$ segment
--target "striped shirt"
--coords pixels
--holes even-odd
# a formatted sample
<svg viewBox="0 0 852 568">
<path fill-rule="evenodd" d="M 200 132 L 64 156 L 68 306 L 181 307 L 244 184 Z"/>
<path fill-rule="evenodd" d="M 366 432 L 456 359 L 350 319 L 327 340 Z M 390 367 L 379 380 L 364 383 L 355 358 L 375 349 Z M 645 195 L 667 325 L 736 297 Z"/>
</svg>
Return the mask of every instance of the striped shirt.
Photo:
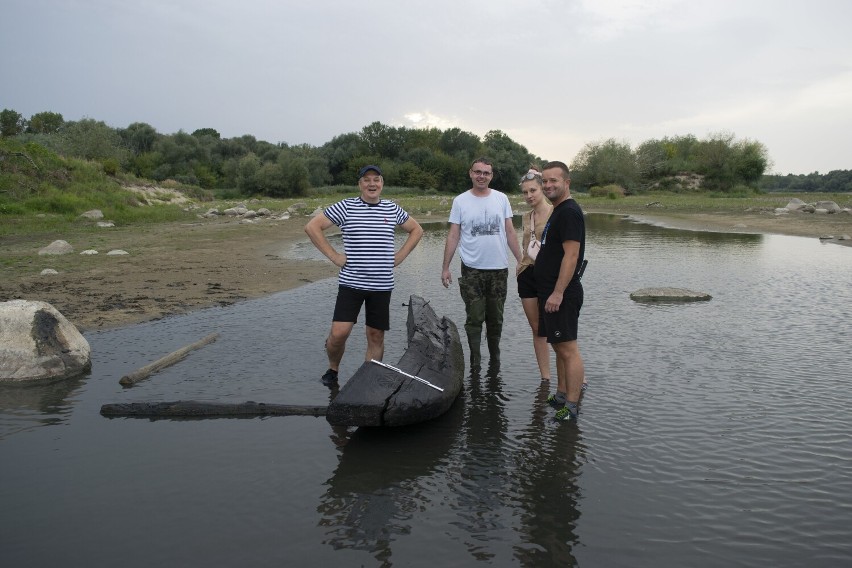
<svg viewBox="0 0 852 568">
<path fill-rule="evenodd" d="M 395 245 L 394 238 L 395 226 L 404 224 L 410 217 L 397 203 L 382 198 L 377 204 L 371 204 L 364 201 L 359 196 L 345 199 L 328 207 L 324 213 L 329 220 L 340 228 L 343 236 L 344 252 L 347 258 L 346 265 L 339 271 L 339 285 L 363 290 L 380 291 L 392 290 L 394 286 L 394 267 Z"/>
</svg>

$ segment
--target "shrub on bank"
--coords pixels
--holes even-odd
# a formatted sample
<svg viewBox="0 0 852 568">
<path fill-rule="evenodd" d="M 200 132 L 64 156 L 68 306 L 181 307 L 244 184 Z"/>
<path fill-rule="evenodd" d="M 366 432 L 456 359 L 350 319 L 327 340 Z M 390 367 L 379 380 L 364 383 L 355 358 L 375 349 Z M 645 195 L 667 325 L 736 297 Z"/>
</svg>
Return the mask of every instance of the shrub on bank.
<svg viewBox="0 0 852 568">
<path fill-rule="evenodd" d="M 589 189 L 589 193 L 591 197 L 605 197 L 609 199 L 616 199 L 625 197 L 625 192 L 624 188 L 616 184 L 610 184 L 603 186 L 595 186 Z"/>
</svg>

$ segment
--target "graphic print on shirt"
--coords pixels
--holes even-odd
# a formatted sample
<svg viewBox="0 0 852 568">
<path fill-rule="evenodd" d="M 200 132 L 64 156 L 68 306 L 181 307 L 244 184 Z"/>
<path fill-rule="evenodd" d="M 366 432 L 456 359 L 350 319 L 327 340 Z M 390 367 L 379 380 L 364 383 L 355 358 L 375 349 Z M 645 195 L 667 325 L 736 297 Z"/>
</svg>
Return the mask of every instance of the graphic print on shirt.
<svg viewBox="0 0 852 568">
<path fill-rule="evenodd" d="M 494 214 L 489 218 L 486 211 L 483 210 L 482 219 L 474 221 L 472 224 L 471 233 L 472 236 L 484 236 L 499 235 L 502 222 L 501 216 L 498 214 Z"/>
</svg>

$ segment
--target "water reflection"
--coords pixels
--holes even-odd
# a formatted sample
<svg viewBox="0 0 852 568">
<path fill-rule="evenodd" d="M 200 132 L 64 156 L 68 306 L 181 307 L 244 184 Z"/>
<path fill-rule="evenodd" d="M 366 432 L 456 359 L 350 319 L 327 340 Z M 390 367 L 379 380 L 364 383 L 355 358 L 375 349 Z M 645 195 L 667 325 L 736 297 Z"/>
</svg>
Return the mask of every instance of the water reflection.
<svg viewBox="0 0 852 568">
<path fill-rule="evenodd" d="M 71 413 L 73 401 L 72 395 L 80 388 L 84 380 L 82 376 L 70 379 L 30 385 L 0 385 L 0 439 L 40 426 L 48 426 L 61 423 Z"/>
<path fill-rule="evenodd" d="M 511 526 L 511 513 L 504 502 L 508 494 L 505 486 L 509 454 L 506 447 L 508 426 L 505 411 L 505 398 L 499 365 L 491 364 L 483 377 L 477 369 L 471 373 L 465 386 L 465 418 L 463 427 L 459 435 L 457 494 L 454 510 L 458 519 L 452 523 L 458 527 L 468 554 L 477 561 L 490 561 L 498 555 L 502 547 L 506 546 L 504 539 Z"/>
<path fill-rule="evenodd" d="M 517 435 L 519 447 L 514 456 L 513 482 L 519 489 L 518 505 L 522 508 L 519 541 L 515 546 L 515 556 L 522 566 L 536 567 L 549 566 L 575 566 L 577 562 L 572 550 L 579 542 L 576 531 L 580 515 L 578 478 L 584 449 L 578 424 L 554 424 L 546 400 L 551 385 L 543 380 L 536 392 L 529 422 Z"/>
<path fill-rule="evenodd" d="M 365 550 L 383 566 L 391 566 L 392 544 L 397 538 L 411 533 L 411 520 L 417 513 L 430 508 L 436 495 L 422 480 L 431 475 L 447 458 L 464 415 L 463 402 L 458 399 L 448 412 L 437 420 L 401 428 L 359 428 L 350 434 L 339 450 L 339 462 L 332 475 L 325 484 L 326 490 L 321 497 L 317 511 L 320 515 L 319 525 L 324 531 L 323 543 L 337 550 Z"/>
<path fill-rule="evenodd" d="M 323 419 L 298 417 L 239 420 L 154 421 L 101 418 L 99 405 L 109 402 L 196 400 L 320 405 L 335 394 L 318 382 L 327 364 L 323 350 L 336 282 L 328 280 L 258 300 L 119 329 L 86 334 L 94 352 L 91 375 L 74 381 L 23 389 L 0 389 L 0 496 L 1 565 L 58 565 L 72 556 L 78 564 L 99 565 L 118 556 L 126 567 L 182 563 L 207 564 L 467 565 L 594 566 L 845 565 L 852 559 L 852 546 L 842 529 L 852 518 L 852 393 L 848 387 L 849 356 L 843 307 L 852 303 L 852 249 L 791 237 L 684 232 L 634 223 L 621 217 L 590 215 L 586 299 L 581 320 L 581 344 L 591 382 L 579 424 L 554 424 L 538 377 L 526 320 L 510 278 L 500 368 L 467 378 L 459 401 L 444 418 L 411 428 L 372 431 L 330 427 Z M 430 299 L 437 312 L 461 322 L 465 310 L 457 289 L 440 286 L 440 263 L 446 231 L 443 225 L 428 233 L 400 270 L 391 308 L 392 329 L 386 336 L 386 360 L 397 361 L 404 351 L 405 302 L 411 293 Z M 219 341 L 130 390 L 119 386 L 120 376 L 215 330 Z M 661 284 L 710 292 L 713 301 L 689 306 L 640 305 L 628 299 L 632 290 Z M 343 384 L 364 358 L 362 323 L 353 331 L 341 375 Z M 135 497 L 134 507 L 118 507 L 130 490 Z M 309 256 L 316 251 L 310 245 L 287 250 Z"/>
</svg>

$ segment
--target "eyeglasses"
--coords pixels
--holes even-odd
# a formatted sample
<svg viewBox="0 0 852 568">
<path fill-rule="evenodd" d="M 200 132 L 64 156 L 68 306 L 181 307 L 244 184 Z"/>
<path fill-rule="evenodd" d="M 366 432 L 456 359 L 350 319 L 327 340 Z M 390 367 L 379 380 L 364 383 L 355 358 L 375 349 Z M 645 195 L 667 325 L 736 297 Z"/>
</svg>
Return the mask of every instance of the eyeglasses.
<svg viewBox="0 0 852 568">
<path fill-rule="evenodd" d="M 476 176 L 488 177 L 492 175 L 493 172 L 488 171 L 476 170 L 472 170 L 472 173 Z"/>
<path fill-rule="evenodd" d="M 522 176 L 520 180 L 521 182 L 529 180 L 532 180 L 536 178 L 541 178 L 541 174 L 537 172 L 534 172 L 530 171 Z"/>
</svg>

